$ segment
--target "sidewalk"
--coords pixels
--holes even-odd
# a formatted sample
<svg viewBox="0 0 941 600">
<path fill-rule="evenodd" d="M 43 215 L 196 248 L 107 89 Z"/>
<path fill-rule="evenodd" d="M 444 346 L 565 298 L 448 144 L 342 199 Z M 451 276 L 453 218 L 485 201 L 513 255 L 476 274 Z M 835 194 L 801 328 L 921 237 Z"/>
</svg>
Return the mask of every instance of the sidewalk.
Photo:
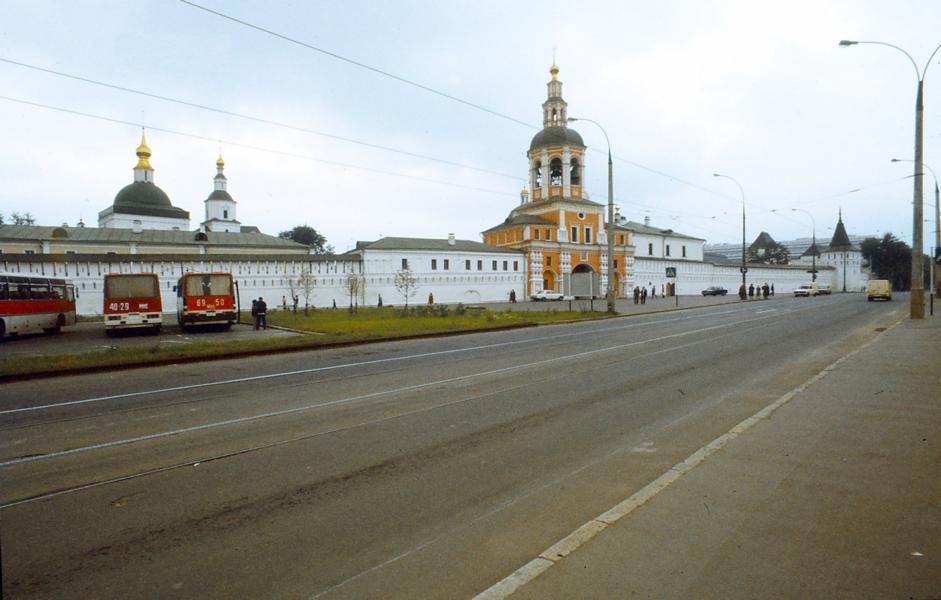
<svg viewBox="0 0 941 600">
<path fill-rule="evenodd" d="M 591 598 L 723 599 L 768 598 L 857 598 L 941 599 L 941 315 L 918 321 L 905 320 L 785 401 L 766 418 L 753 420 L 750 427 L 737 427 L 724 443 L 669 471 L 664 485 L 651 486 L 647 494 L 621 506 L 621 515 L 599 516 L 564 544 L 534 560 L 505 591 L 537 572 L 542 572 L 515 590 L 512 599 Z"/>
</svg>

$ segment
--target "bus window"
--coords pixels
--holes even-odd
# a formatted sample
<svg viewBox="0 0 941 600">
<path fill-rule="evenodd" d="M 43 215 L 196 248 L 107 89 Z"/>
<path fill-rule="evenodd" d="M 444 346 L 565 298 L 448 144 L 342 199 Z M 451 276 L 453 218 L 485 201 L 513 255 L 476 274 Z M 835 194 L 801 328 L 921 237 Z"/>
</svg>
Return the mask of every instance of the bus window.
<svg viewBox="0 0 941 600">
<path fill-rule="evenodd" d="M 193 276 L 185 278 L 185 294 L 188 296 L 219 296 L 232 294 L 231 277 L 227 274 L 221 275 L 205 275 Z"/>
<path fill-rule="evenodd" d="M 142 277 L 111 277 L 107 278 L 107 288 L 105 294 L 106 298 L 142 298 L 159 296 L 156 287 L 156 281 L 154 277 L 146 276 Z"/>
</svg>

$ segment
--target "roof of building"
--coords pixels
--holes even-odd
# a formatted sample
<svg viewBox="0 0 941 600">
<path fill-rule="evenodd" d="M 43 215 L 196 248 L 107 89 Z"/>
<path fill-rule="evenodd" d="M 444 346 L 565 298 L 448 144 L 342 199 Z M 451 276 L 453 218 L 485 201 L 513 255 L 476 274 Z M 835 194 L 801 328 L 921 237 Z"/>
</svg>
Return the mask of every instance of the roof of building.
<svg viewBox="0 0 941 600">
<path fill-rule="evenodd" d="M 103 217 L 112 214 L 122 214 L 189 219 L 189 212 L 173 206 L 165 192 L 151 182 L 136 181 L 121 189 L 115 197 L 113 205 L 100 212 L 99 216 Z"/>
<path fill-rule="evenodd" d="M 513 249 L 494 246 L 475 241 L 455 239 L 453 246 L 448 239 L 405 238 L 401 237 L 386 237 L 374 242 L 357 242 L 356 250 L 387 250 L 410 251 L 436 251 L 459 252 L 490 253 L 520 253 Z"/>
<path fill-rule="evenodd" d="M 833 236 L 827 249 L 827 251 L 834 250 L 840 251 L 845 250 L 850 250 L 854 248 L 848 236 L 841 218 L 841 216 L 836 226 Z"/>
<path fill-rule="evenodd" d="M 566 144 L 578 146 L 584 148 L 585 146 L 582 138 L 578 132 L 571 128 L 558 126 L 553 126 L 544 128 L 533 137 L 530 148 L 531 151 L 539 148 Z"/>
<path fill-rule="evenodd" d="M 616 225 L 616 228 L 631 231 L 635 233 L 688 239 L 699 240 L 703 239 L 680 233 L 670 229 L 662 229 L 636 222 L 630 221 L 624 221 Z"/>
<path fill-rule="evenodd" d="M 815 253 L 817 257 L 821 257 L 821 253 L 818 246 L 813 242 L 801 255 L 801 257 L 808 256 L 813 256 Z"/>
<path fill-rule="evenodd" d="M 0 225 L 0 240 L 9 241 L 33 241 L 68 240 L 72 242 L 105 243 L 126 243 L 135 242 L 149 244 L 184 245 L 191 244 L 204 244 L 208 246 L 278 247 L 287 250 L 308 248 L 305 245 L 286 239 L 261 233 L 255 227 L 243 227 L 241 232 L 200 232 L 177 230 L 144 230 L 140 232 L 121 228 L 64 227 L 15 225 Z M 205 240 L 196 238 L 201 235 L 205 236 Z"/>
<path fill-rule="evenodd" d="M 772 238 L 768 232 L 762 231 L 754 241 L 751 245 L 751 247 L 759 247 L 764 248 L 776 245 L 777 244 L 773 238 Z"/>
<path fill-rule="evenodd" d="M 485 231 L 484 233 L 486 233 L 506 227 L 531 224 L 556 227 L 555 223 L 537 215 L 525 214 L 518 214 L 507 217 L 504 222 Z"/>
<path fill-rule="evenodd" d="M 215 190 L 208 196 L 207 200 L 225 200 L 235 202 L 231 195 L 227 191 L 223 190 Z"/>
</svg>

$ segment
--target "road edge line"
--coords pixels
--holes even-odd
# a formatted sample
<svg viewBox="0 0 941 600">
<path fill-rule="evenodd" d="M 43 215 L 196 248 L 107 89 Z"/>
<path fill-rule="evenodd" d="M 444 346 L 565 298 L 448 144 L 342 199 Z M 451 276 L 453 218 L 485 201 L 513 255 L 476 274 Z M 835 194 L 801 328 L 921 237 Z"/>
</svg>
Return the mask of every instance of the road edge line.
<svg viewBox="0 0 941 600">
<path fill-rule="evenodd" d="M 903 321 L 904 317 L 898 320 L 872 339 L 839 358 L 806 381 L 799 385 L 696 451 L 632 495 L 580 526 L 511 574 L 474 596 L 471 600 L 503 600 L 556 564 L 600 533 L 644 504 L 740 435 L 771 415 L 795 397 L 825 377 L 848 359 L 873 344 Z"/>
</svg>

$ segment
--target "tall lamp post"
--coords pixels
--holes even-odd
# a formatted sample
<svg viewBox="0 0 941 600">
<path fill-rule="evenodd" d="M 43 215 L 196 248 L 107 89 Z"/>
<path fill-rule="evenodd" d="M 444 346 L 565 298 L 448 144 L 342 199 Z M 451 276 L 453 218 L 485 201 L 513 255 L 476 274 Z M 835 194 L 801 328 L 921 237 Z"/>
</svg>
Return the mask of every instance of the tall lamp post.
<svg viewBox="0 0 941 600">
<path fill-rule="evenodd" d="M 863 41 L 841 40 L 838 45 L 845 47 L 861 44 L 881 45 L 897 50 L 905 55 L 911 62 L 915 70 L 917 81 L 915 134 L 913 208 L 913 245 L 911 271 L 911 290 L 910 319 L 923 319 L 925 306 L 923 283 L 923 178 L 923 116 L 924 112 L 923 97 L 924 78 L 933 58 L 941 46 L 936 47 L 927 60 L 924 69 L 920 69 L 910 54 L 901 48 L 892 44 L 876 41 Z"/>
<path fill-rule="evenodd" d="M 923 167 L 927 169 L 933 176 L 935 183 L 935 207 L 936 211 L 935 230 L 935 245 L 936 253 L 941 246 L 941 194 L 939 194 L 939 187 L 937 175 L 929 165 L 923 163 Z M 935 296 L 941 298 L 941 285 L 939 285 L 939 266 L 934 264 L 930 270 L 933 282 L 932 286 Z M 915 162 L 905 159 L 893 158 L 890 162 Z"/>
<path fill-rule="evenodd" d="M 610 141 L 604 128 L 596 121 L 586 118 L 567 117 L 567 121 L 571 122 L 578 121 L 585 121 L 596 125 L 603 132 L 608 148 L 608 214 L 606 231 L 607 245 L 607 270 L 608 274 L 606 292 L 607 313 L 612 314 L 616 313 L 614 281 L 615 276 L 614 259 L 614 233 L 613 184 L 613 165 Z"/>
<path fill-rule="evenodd" d="M 807 210 L 796 208 L 792 208 L 789 210 L 796 212 L 801 212 L 809 216 L 812 222 L 812 276 L 812 281 L 815 282 L 817 277 L 816 260 L 817 251 L 815 233 L 815 220 L 812 214 Z M 777 209 L 772 209 L 772 212 L 777 212 Z M 843 291 L 845 292 L 845 282 Z"/>
<path fill-rule="evenodd" d="M 746 284 L 746 275 L 747 271 L 746 262 L 746 225 L 745 202 L 745 193 L 740 183 L 734 178 L 728 175 L 717 173 L 713 173 L 713 177 L 719 177 L 726 178 L 734 182 L 740 191 L 742 199 L 742 258 L 741 263 L 742 287 L 745 288 Z"/>
</svg>

